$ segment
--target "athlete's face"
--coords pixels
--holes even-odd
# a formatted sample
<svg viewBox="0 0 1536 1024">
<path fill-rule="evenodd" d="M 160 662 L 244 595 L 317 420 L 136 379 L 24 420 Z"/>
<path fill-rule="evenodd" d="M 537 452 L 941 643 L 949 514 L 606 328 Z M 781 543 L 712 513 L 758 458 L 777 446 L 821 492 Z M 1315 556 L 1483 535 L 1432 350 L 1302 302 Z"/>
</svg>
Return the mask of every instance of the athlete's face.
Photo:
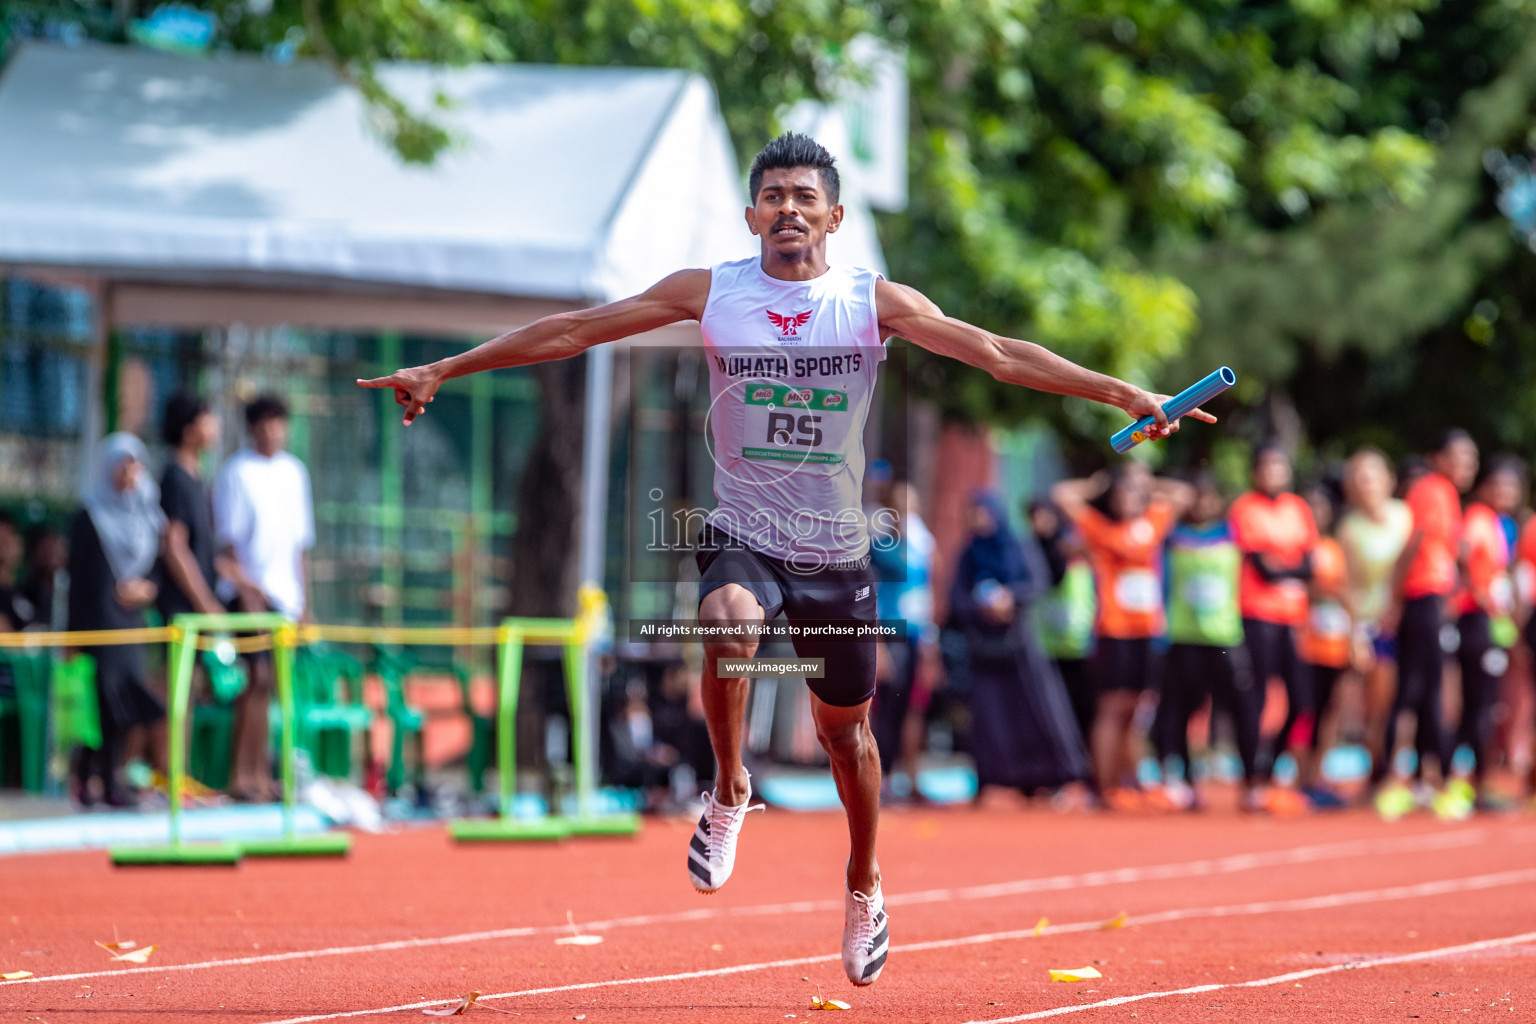
<svg viewBox="0 0 1536 1024">
<path fill-rule="evenodd" d="M 1466 493 L 1472 485 L 1477 475 L 1479 463 L 1479 454 L 1476 444 L 1469 439 L 1459 438 L 1450 442 L 1442 450 L 1431 455 L 1430 461 L 1433 469 L 1450 479 L 1460 493 Z"/>
<path fill-rule="evenodd" d="M 1517 473 L 1510 471 L 1498 471 L 1488 476 L 1479 487 L 1479 498 L 1501 515 L 1510 515 L 1515 513 L 1523 502 L 1523 482 Z"/>
<path fill-rule="evenodd" d="M 827 235 L 838 230 L 843 216 L 843 206 L 829 204 L 819 171 L 815 167 L 766 170 L 754 206 L 746 211 L 747 222 L 752 234 L 762 237 L 765 250 L 770 250 L 786 262 L 802 262 L 823 249 Z"/>
<path fill-rule="evenodd" d="M 1262 494 L 1273 497 L 1286 490 L 1290 485 L 1292 477 L 1292 469 L 1290 460 L 1284 453 L 1271 449 L 1263 454 L 1254 467 L 1252 477 L 1254 487 Z"/>
<path fill-rule="evenodd" d="M 1358 452 L 1346 465 L 1344 480 L 1345 492 L 1352 506 L 1371 513 L 1378 509 L 1391 497 L 1395 484 L 1393 473 L 1384 458 L 1374 452 Z"/>
</svg>

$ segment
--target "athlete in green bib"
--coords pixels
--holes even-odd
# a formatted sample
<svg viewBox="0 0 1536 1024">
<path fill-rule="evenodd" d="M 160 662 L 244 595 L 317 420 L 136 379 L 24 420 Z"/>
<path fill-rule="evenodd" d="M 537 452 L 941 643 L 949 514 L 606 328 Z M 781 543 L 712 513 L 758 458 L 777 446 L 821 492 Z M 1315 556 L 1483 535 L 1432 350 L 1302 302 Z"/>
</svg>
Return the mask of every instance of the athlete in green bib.
<svg viewBox="0 0 1536 1024">
<path fill-rule="evenodd" d="M 1166 550 L 1167 605 L 1169 650 L 1166 659 L 1163 691 L 1153 732 L 1158 754 L 1163 763 L 1166 795 L 1175 807 L 1197 807 L 1200 798 L 1192 785 L 1188 736 L 1190 719 L 1209 696 L 1213 712 L 1232 716 L 1248 792 L 1260 782 L 1257 760 L 1264 691 L 1253 682 L 1243 644 L 1244 634 L 1238 597 L 1238 584 L 1242 555 L 1226 523 L 1225 500 L 1209 475 L 1202 474 L 1195 482 L 1197 498 L 1169 537 Z"/>
</svg>

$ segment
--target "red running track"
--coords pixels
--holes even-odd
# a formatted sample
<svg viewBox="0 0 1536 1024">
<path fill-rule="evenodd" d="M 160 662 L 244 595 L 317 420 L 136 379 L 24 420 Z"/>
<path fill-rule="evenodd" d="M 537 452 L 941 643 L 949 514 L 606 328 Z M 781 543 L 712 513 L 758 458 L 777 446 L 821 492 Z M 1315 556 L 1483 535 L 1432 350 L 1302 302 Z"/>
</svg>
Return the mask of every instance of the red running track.
<svg viewBox="0 0 1536 1024">
<path fill-rule="evenodd" d="M 487 1021 L 499 1010 L 536 1022 L 807 1021 L 816 992 L 852 1003 L 849 1019 L 963 1023 L 1065 1017 L 1082 1021 L 1401 1021 L 1415 1018 L 1536 1021 L 1536 820 L 1527 815 L 1446 826 L 1422 817 L 1387 826 L 1362 812 L 1282 821 L 1222 815 L 1167 817 L 1059 816 L 1043 809 L 888 812 L 880 841 L 895 944 L 882 981 L 865 990 L 847 984 L 838 961 L 844 840 L 840 815 L 769 813 L 748 820 L 734 879 L 709 899 L 692 892 L 683 867 L 692 822 L 653 820 L 636 840 L 575 840 L 559 846 L 454 846 L 439 828 L 359 838 L 350 859 L 249 861 L 237 868 L 112 868 L 99 851 L 0 860 L 0 972 L 31 970 L 34 979 L 0 984 L 0 1020 L 66 1024 L 171 1021 L 423 1020 L 422 1007 L 445 1006 L 470 989 L 486 993 L 471 1014 Z M 110 941 L 116 937 L 160 946 L 144 969 L 111 963 L 92 941 Z M 1051 983 L 1048 969 L 1095 965 L 1104 977 L 1083 983 Z M 568 916 L 601 945 L 560 945 Z M 1122 928 L 1100 927 L 1125 912 Z"/>
</svg>

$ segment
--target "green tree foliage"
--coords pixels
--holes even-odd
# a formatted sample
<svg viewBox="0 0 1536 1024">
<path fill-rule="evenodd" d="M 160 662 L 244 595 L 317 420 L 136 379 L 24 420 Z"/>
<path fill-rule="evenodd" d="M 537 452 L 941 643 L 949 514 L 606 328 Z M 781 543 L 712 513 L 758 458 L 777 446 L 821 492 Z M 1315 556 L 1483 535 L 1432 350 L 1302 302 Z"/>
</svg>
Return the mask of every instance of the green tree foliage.
<svg viewBox="0 0 1536 1024">
<path fill-rule="evenodd" d="M 1482 149 L 1510 132 L 1529 100 L 1521 48 L 1532 36 L 1529 12 L 1520 0 L 1479 3 L 1391 0 L 1370 3 L 1119 0 L 961 2 L 912 5 L 907 30 L 917 121 L 912 210 L 890 227 L 888 247 L 899 275 L 927 288 L 948 311 L 996 329 L 1018 332 L 1108 371 L 1172 389 L 1226 361 L 1239 370 L 1249 399 L 1296 369 L 1296 353 L 1314 344 L 1389 352 L 1450 315 L 1484 269 L 1508 253 L 1507 232 L 1485 218 L 1490 190 L 1477 163 Z M 1050 408 L 949 365 L 916 369 L 939 388 L 951 415 L 1017 416 Z M 1111 420 L 1078 403 L 1066 403 L 1066 426 L 1098 448 Z"/>
</svg>

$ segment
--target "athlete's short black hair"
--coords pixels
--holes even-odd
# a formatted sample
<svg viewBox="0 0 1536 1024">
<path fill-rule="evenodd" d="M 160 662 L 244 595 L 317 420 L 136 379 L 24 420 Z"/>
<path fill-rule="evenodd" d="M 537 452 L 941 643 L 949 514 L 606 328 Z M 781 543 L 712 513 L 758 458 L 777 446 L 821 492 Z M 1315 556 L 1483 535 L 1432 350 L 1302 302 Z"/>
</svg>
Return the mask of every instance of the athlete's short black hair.
<svg viewBox="0 0 1536 1024">
<path fill-rule="evenodd" d="M 1290 453 L 1284 444 L 1277 439 L 1267 439 L 1253 449 L 1250 459 L 1250 470 L 1256 470 L 1263 461 L 1272 455 L 1277 455 L 1285 459 L 1287 463 L 1294 464 Z"/>
<path fill-rule="evenodd" d="M 287 405 L 281 397 L 269 392 L 258 396 L 245 407 L 245 417 L 248 428 L 253 428 L 266 420 L 274 418 L 288 419 L 289 414 Z"/>
<path fill-rule="evenodd" d="M 824 147 L 808 136 L 793 132 L 785 132 L 764 147 L 753 160 L 749 172 L 749 192 L 752 202 L 756 203 L 765 171 L 773 169 L 790 169 L 808 167 L 818 170 L 829 205 L 837 205 L 840 195 L 840 180 L 834 158 Z"/>
<path fill-rule="evenodd" d="M 1484 461 L 1478 481 L 1479 486 L 1494 476 L 1507 475 L 1514 477 L 1519 484 L 1523 486 L 1527 478 L 1527 465 L 1519 456 L 1507 453 L 1499 453 Z"/>
<path fill-rule="evenodd" d="M 172 395 L 168 400 L 164 411 L 162 425 L 162 435 L 165 443 L 173 447 L 179 447 L 182 442 L 186 429 L 201 416 L 209 411 L 209 403 L 202 397 L 191 392 L 181 391 Z"/>
<path fill-rule="evenodd" d="M 1441 454 L 1454 445 L 1465 442 L 1475 444 L 1473 437 L 1463 428 L 1450 428 L 1443 431 L 1434 437 L 1428 450 L 1429 455 Z"/>
</svg>

